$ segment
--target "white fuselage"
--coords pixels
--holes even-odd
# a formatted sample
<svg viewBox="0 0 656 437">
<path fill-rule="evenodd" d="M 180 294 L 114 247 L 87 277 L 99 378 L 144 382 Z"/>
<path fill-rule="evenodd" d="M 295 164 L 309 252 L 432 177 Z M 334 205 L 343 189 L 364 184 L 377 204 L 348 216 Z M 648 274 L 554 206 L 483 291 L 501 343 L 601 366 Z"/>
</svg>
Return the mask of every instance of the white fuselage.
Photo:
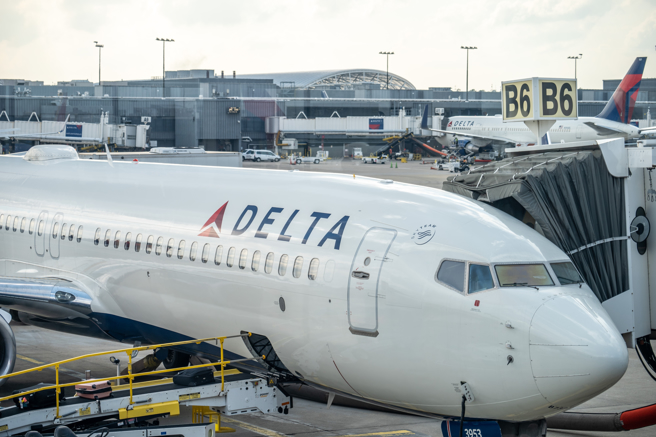
<svg viewBox="0 0 656 437">
<path fill-rule="evenodd" d="M 453 138 L 460 133 L 478 135 L 509 140 L 518 145 L 536 144 L 536 137 L 523 122 L 503 122 L 502 116 L 456 116 L 450 118 L 446 130 L 454 132 L 438 138 L 442 145 L 449 145 L 453 143 Z M 571 142 L 612 138 L 637 138 L 640 130 L 635 126 L 595 117 L 580 117 L 575 120 L 557 120 L 548 132 L 552 143 Z M 600 135 L 598 131 L 585 124 L 587 122 L 622 132 L 605 135 Z M 480 147 L 499 141 L 480 139 L 472 139 L 473 143 Z M 466 140 L 466 136 L 460 136 L 459 139 Z"/>
<path fill-rule="evenodd" d="M 529 227 L 490 206 L 436 189 L 349 175 L 158 164 L 65 160 L 30 162 L 18 157 L 0 157 L 0 214 L 9 225 L 0 229 L 0 274 L 11 278 L 65 278 L 91 295 L 97 320 L 106 315 L 197 338 L 252 332 L 267 336 L 284 364 L 294 374 L 315 384 L 393 405 L 448 416 L 460 415 L 460 381 L 469 383 L 476 400 L 467 406 L 467 417 L 520 421 L 545 417 L 584 402 L 613 385 L 624 374 L 628 361 L 625 344 L 602 306 L 586 285 L 559 285 L 540 287 L 501 287 L 495 278 L 495 288 L 467 296 L 435 281 L 437 268 L 445 258 L 493 265 L 500 263 L 545 263 L 568 259 L 565 253 Z M 251 357 L 241 340 L 229 340 L 225 346 L 234 353 Z M 436 234 L 426 244 L 417 244 L 417 235 L 427 229 Z M 319 260 L 315 280 L 308 277 L 312 259 Z M 207 221 L 224 204 L 223 220 Z M 214 263 L 217 246 L 223 246 L 219 266 Z M 146 253 L 147 237 L 154 236 L 152 253 Z M 351 274 L 364 271 L 372 274 L 368 281 Z M 270 252 L 274 261 L 269 273 L 264 265 Z M 286 272 L 279 268 L 282 255 L 288 256 Z M 134 250 L 137 234 L 143 236 L 139 253 Z M 259 267 L 253 269 L 254 252 L 260 251 Z M 196 261 L 190 260 L 190 249 L 197 242 Z M 202 260 L 203 245 L 209 244 L 207 263 Z M 159 255 L 156 241 L 163 236 L 163 247 Z M 227 264 L 228 253 L 235 253 L 232 267 Z M 66 222 L 65 240 L 57 229 Z M 35 231 L 30 234 L 29 221 L 35 219 Z M 125 248 L 126 233 L 130 233 L 130 248 Z M 76 234 L 80 224 L 83 228 L 80 243 Z M 171 256 L 167 256 L 167 245 L 172 238 Z M 76 236 L 67 238 L 72 224 Z M 13 229 L 14 217 L 19 217 L 17 230 Z M 178 258 L 180 240 L 186 241 Z M 99 228 L 99 245 L 93 242 Z M 29 224 L 21 231 L 22 218 Z"/>
</svg>

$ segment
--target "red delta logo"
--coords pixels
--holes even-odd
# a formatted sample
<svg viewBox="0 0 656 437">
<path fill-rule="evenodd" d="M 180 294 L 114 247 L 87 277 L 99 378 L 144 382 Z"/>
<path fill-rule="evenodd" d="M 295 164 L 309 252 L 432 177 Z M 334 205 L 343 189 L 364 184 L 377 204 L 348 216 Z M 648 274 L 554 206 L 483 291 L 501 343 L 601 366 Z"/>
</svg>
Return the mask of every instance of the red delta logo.
<svg viewBox="0 0 656 437">
<path fill-rule="evenodd" d="M 229 202 L 226 202 L 213 214 L 201 228 L 201 233 L 197 236 L 220 238 L 219 236 L 226 207 Z"/>
<path fill-rule="evenodd" d="M 303 214 L 300 209 L 271 206 L 265 214 L 258 213 L 258 206 L 250 204 L 246 205 L 234 224 L 232 230 L 228 230 L 224 235 L 237 236 L 246 236 L 255 238 L 276 240 L 283 242 L 289 242 L 293 239 L 298 239 L 304 245 L 308 243 L 323 247 L 325 243 L 332 244 L 335 250 L 339 250 L 346 227 L 351 216 L 345 215 L 335 221 L 334 214 L 314 211 L 310 214 Z M 223 221 L 228 202 L 224 203 L 220 208 L 216 210 L 200 229 L 199 237 L 206 237 L 219 238 L 222 231 Z"/>
<path fill-rule="evenodd" d="M 454 122 L 450 121 L 449 122 L 447 126 L 447 128 L 451 127 L 453 123 Z"/>
</svg>

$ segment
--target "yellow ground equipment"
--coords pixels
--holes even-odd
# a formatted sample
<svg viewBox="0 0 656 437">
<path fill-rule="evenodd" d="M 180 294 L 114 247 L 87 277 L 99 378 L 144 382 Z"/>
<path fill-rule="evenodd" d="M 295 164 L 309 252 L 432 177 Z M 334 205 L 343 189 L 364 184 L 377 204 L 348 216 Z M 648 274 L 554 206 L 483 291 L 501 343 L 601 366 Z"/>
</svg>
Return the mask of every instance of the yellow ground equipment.
<svg viewBox="0 0 656 437">
<path fill-rule="evenodd" d="M 39 409 L 22 410 L 17 407 L 0 408 L 0 431 L 6 431 L 10 435 L 26 432 L 37 427 L 47 431 L 59 425 L 71 425 L 84 422 L 86 427 L 110 419 L 128 425 L 164 416 L 180 414 L 180 406 L 202 407 L 202 416 L 208 416 L 215 424 L 215 432 L 227 432 L 232 430 L 220 427 L 218 414 L 233 415 L 258 411 L 265 413 L 280 411 L 289 403 L 289 398 L 274 385 L 266 380 L 226 368 L 230 364 L 254 360 L 250 358 L 231 360 L 224 360 L 224 342 L 229 339 L 238 339 L 252 334 L 245 334 L 226 337 L 216 337 L 148 346 L 142 346 L 85 355 L 1 376 L 3 379 L 51 368 L 55 369 L 55 384 L 42 386 L 35 389 L 0 398 L 3 401 L 45 390 L 56 389 L 55 405 Z M 109 355 L 113 355 L 127 353 L 128 371 L 126 375 L 92 379 L 83 381 L 89 383 L 127 379 L 129 383 L 112 387 L 112 395 L 108 398 L 92 400 L 75 396 L 67 398 L 60 402 L 59 395 L 64 387 L 76 386 L 79 382 L 60 384 L 60 368 L 65 364 L 87 358 Z M 188 344 L 197 344 L 213 342 L 220 346 L 221 361 L 178 368 L 152 371 L 135 374 L 132 370 L 133 359 L 138 352 L 163 348 L 172 348 Z M 211 366 L 221 369 L 214 373 L 214 383 L 192 387 L 173 384 L 173 378 L 158 379 L 135 384 L 134 377 L 153 376 L 190 369 Z"/>
</svg>

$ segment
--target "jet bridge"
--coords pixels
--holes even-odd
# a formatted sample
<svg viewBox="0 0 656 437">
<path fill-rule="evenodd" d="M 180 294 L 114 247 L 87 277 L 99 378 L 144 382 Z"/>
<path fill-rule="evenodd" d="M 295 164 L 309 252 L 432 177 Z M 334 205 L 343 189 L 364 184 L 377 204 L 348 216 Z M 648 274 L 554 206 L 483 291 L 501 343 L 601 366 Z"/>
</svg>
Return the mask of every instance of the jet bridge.
<svg viewBox="0 0 656 437">
<path fill-rule="evenodd" d="M 490 204 L 531 226 L 567 253 L 608 312 L 629 346 L 634 347 L 639 339 L 650 335 L 656 331 L 656 244 L 648 244 L 649 224 L 656 215 L 656 192 L 653 186 L 652 171 L 656 166 L 656 151 L 651 148 L 625 147 L 623 139 L 615 139 L 506 149 L 507 158 L 478 167 L 452 177 L 444 183 L 443 189 Z"/>
<path fill-rule="evenodd" d="M 410 132 L 417 136 L 427 137 L 443 135 L 421 128 L 421 116 L 406 116 L 405 111 L 401 110 L 398 116 L 387 116 L 365 117 L 358 116 L 340 117 L 336 112 L 330 117 L 319 117 L 312 119 L 307 118 L 302 112 L 296 118 L 278 117 L 266 117 L 266 134 L 276 134 L 280 133 L 286 136 L 296 133 L 302 133 L 318 135 L 374 136 L 402 135 Z M 442 114 L 430 117 L 433 126 L 441 126 Z"/>
<path fill-rule="evenodd" d="M 80 145 L 101 145 L 106 143 L 116 148 L 133 149 L 146 149 L 149 144 L 148 134 L 150 117 L 142 117 L 142 124 L 137 125 L 127 124 L 121 124 L 115 125 L 109 124 L 109 113 L 105 112 L 100 115 L 98 123 L 70 122 L 69 117 L 64 121 L 40 121 L 36 113 L 32 113 L 27 121 L 9 120 L 4 110 L 0 115 L 0 141 L 33 141 L 37 143 Z"/>
</svg>

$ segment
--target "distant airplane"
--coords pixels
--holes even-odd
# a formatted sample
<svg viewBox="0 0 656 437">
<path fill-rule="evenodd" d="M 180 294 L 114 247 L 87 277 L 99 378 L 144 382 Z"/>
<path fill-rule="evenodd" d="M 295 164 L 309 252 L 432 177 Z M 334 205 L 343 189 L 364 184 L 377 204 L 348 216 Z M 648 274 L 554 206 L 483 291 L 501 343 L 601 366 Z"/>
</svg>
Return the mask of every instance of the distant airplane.
<svg viewBox="0 0 656 437">
<path fill-rule="evenodd" d="M 632 139 L 656 131 L 656 127 L 640 128 L 630 124 L 647 57 L 638 57 L 600 114 L 595 117 L 580 117 L 576 120 L 558 120 L 541 141 L 542 144 L 557 142 L 570 142 L 614 138 Z M 523 146 L 536 144 L 536 138 L 523 122 L 503 122 L 501 115 L 493 116 L 460 116 L 450 117 L 446 130 L 427 127 L 427 111 L 425 109 L 421 128 L 446 134 L 436 139 L 443 145 L 451 148 L 455 147 L 454 137 L 469 140 L 464 148 L 470 152 L 476 152 L 481 148 L 488 146 L 506 146 L 510 145 Z"/>
<path fill-rule="evenodd" d="M 147 344 L 252 332 L 252 339 L 227 341 L 228 358 L 256 358 L 273 373 L 327 391 L 422 414 L 456 418 L 461 414 L 463 390 L 471 394 L 466 417 L 529 423 L 577 406 L 612 386 L 623 376 L 628 364 L 627 346 L 601 303 L 580 277 L 566 253 L 528 226 L 491 206 L 441 190 L 385 180 L 343 174 L 179 165 L 81 160 L 70 146 L 41 145 L 32 148 L 22 157 L 0 156 L 0 175 L 4 175 L 0 199 L 0 305 L 26 323 L 53 330 L 125 342 Z M 7 350 L 0 357 L 0 371 L 10 372 L 17 355 L 8 314 L 0 319 L 0 336 Z M 217 346 L 205 343 L 191 352 L 213 357 L 221 354 Z M 266 347 L 265 357 L 255 347 Z M 180 367 L 189 362 L 180 355 Z"/>
</svg>

